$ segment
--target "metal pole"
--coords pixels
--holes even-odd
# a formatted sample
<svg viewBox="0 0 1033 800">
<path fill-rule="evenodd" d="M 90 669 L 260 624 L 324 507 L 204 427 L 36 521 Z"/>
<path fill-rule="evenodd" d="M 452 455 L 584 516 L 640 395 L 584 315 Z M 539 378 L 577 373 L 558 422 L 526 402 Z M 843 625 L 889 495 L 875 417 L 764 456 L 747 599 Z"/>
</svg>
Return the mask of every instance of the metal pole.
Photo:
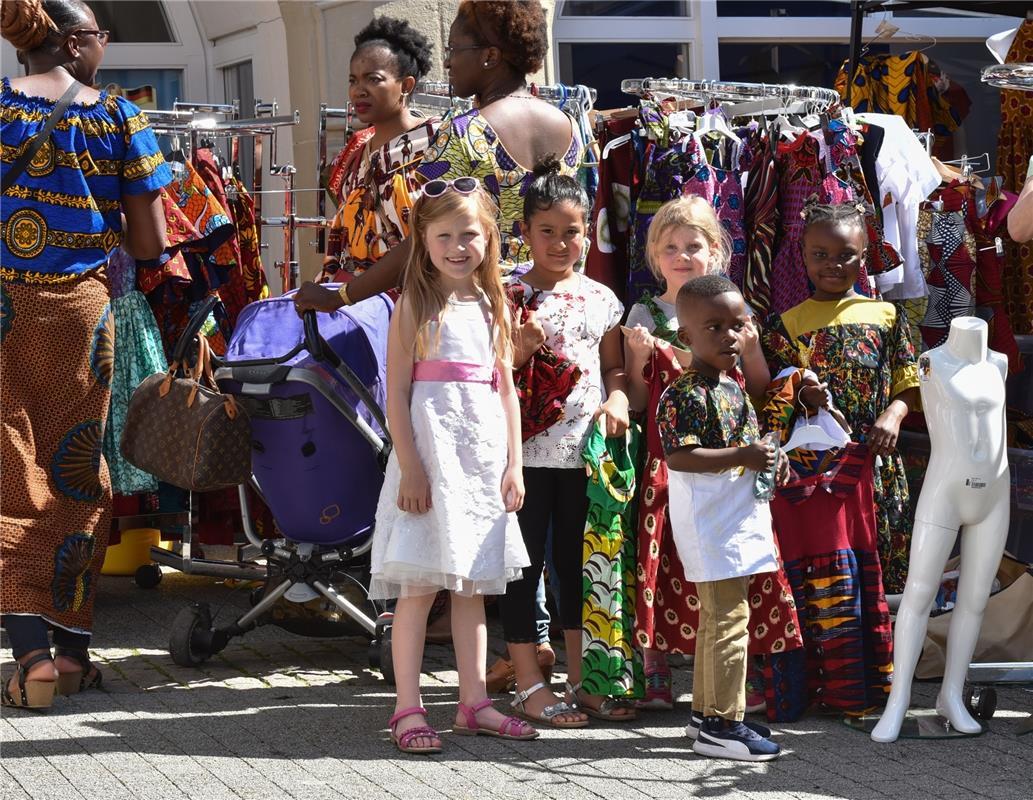
<svg viewBox="0 0 1033 800">
<path fill-rule="evenodd" d="M 852 107 L 853 84 L 860 57 L 863 37 L 863 24 L 866 13 L 866 0 L 851 0 L 851 29 L 850 40 L 849 71 L 847 77 L 847 89 L 846 104 Z"/>
</svg>

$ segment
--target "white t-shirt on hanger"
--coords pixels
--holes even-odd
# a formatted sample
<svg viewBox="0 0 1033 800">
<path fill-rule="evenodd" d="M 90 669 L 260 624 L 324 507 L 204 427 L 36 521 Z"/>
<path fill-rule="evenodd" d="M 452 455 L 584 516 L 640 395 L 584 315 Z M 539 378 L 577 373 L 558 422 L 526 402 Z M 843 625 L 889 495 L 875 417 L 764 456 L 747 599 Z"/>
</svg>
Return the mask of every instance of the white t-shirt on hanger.
<svg viewBox="0 0 1033 800">
<path fill-rule="evenodd" d="M 885 135 L 876 163 L 883 215 L 885 239 L 896 248 L 903 260 L 902 271 L 895 271 L 885 276 L 875 276 L 884 300 L 901 300 L 925 297 L 928 292 L 919 257 L 917 240 L 919 205 L 941 184 L 941 177 L 933 165 L 923 145 L 902 117 L 894 115 L 863 113 L 856 116 L 860 120 L 885 129 Z M 887 195 L 892 202 L 886 202 Z"/>
</svg>

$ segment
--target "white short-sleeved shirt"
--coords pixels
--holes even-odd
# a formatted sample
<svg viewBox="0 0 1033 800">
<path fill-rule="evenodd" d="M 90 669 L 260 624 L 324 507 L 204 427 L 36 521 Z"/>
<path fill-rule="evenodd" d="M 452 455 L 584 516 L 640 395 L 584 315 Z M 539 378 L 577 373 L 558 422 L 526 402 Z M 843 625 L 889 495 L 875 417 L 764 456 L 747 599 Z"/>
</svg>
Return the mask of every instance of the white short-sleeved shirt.
<svg viewBox="0 0 1033 800">
<path fill-rule="evenodd" d="M 866 113 L 858 115 L 858 119 L 884 128 L 885 136 L 876 161 L 876 169 L 881 197 L 875 200 L 883 205 L 884 238 L 899 252 L 903 259 L 902 267 L 887 274 L 875 276 L 875 281 L 886 300 L 900 300 L 925 297 L 928 292 L 919 257 L 917 237 L 920 205 L 941 182 L 941 178 L 923 148 L 902 117 L 883 114 Z"/>
<path fill-rule="evenodd" d="M 527 301 L 537 292 L 536 317 L 545 330 L 547 346 L 576 364 L 583 373 L 566 400 L 563 415 L 553 426 L 523 442 L 523 463 L 524 467 L 583 468 L 581 454 L 589 434 L 593 415 L 603 401 L 603 391 L 599 348 L 602 337 L 620 323 L 624 307 L 608 287 L 579 273 L 574 287 L 555 291 L 536 290 L 519 278 L 510 280 L 510 286 L 520 286 Z"/>
<path fill-rule="evenodd" d="M 626 324 L 630 329 L 640 325 L 652 333 L 657 327 L 657 323 L 647 307 L 643 303 L 639 302 L 634 304 L 629 312 Z M 658 297 L 654 297 L 653 301 L 668 320 L 668 328 L 677 329 L 678 325 L 676 308 L 674 304 L 667 303 Z"/>
</svg>

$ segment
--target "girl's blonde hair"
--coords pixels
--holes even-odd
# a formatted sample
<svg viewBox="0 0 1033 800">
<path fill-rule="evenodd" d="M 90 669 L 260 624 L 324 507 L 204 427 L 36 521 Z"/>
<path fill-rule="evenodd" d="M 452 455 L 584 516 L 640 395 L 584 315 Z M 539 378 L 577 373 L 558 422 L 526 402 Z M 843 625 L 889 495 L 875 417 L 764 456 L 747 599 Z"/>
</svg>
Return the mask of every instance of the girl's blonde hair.
<svg viewBox="0 0 1033 800">
<path fill-rule="evenodd" d="M 411 222 L 412 248 L 403 273 L 402 290 L 406 302 L 401 306 L 409 315 L 417 334 L 413 347 L 418 358 L 425 358 L 432 348 L 428 338 L 428 324 L 439 319 L 447 304 L 447 293 L 441 284 L 438 270 L 431 261 L 426 244 L 427 229 L 432 224 L 466 210 L 467 204 L 472 203 L 486 242 L 484 258 L 473 274 L 474 283 L 486 296 L 491 311 L 491 330 L 496 354 L 507 364 L 512 356 L 510 310 L 503 287 L 499 266 L 501 246 L 494 203 L 481 186 L 472 193 L 465 195 L 450 189 L 440 196 L 432 198 L 421 196 L 413 206 Z"/>
<path fill-rule="evenodd" d="M 646 258 L 650 271 L 659 280 L 664 280 L 659 267 L 659 245 L 665 234 L 677 227 L 690 227 L 699 231 L 707 240 L 711 250 L 715 256 L 707 270 L 707 274 L 727 272 L 731 254 L 731 238 L 721 224 L 711 204 L 700 196 L 684 196 L 663 204 L 653 218 L 648 229 L 646 243 Z"/>
</svg>

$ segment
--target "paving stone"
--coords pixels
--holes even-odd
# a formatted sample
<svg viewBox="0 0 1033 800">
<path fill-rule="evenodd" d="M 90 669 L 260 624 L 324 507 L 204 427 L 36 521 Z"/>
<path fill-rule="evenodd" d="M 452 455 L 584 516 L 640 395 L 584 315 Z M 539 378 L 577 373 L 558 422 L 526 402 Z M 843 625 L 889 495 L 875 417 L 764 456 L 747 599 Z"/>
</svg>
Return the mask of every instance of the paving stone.
<svg viewBox="0 0 1033 800">
<path fill-rule="evenodd" d="M 923 800 L 927 797 L 1026 800 L 1033 766 L 1033 737 L 1014 733 L 1023 715 L 1033 709 L 1033 694 L 1014 687 L 998 687 L 999 713 L 988 734 L 974 739 L 877 744 L 826 713 L 810 715 L 796 723 L 773 726 L 786 755 L 778 761 L 760 765 L 716 761 L 694 756 L 684 732 L 692 670 L 673 659 L 679 707 L 671 713 L 642 713 L 633 724 L 597 724 L 575 731 L 544 729 L 539 741 L 521 742 L 452 735 L 457 675 L 450 647 L 428 646 L 421 685 L 431 724 L 441 730 L 446 752 L 433 757 L 405 757 L 390 744 L 385 727 L 395 701 L 391 688 L 368 666 L 365 640 L 351 635 L 337 639 L 305 639 L 269 625 L 230 642 L 226 649 L 197 668 L 178 667 L 167 654 L 168 625 L 179 609 L 194 601 L 209 602 L 224 623 L 247 609 L 247 594 L 205 578 L 168 573 L 157 590 L 141 591 L 130 580 L 102 579 L 97 600 L 96 633 L 90 652 L 105 672 L 105 690 L 59 699 L 47 715 L 4 709 L 0 724 L 0 787 L 2 800 L 94 800 L 203 798 L 207 800 L 349 800 L 518 799 L 577 800 L 698 797 L 761 800 Z M 912 704 L 929 707 L 935 702 L 937 683 L 915 684 Z M 490 620 L 490 650 L 502 653 L 497 622 Z M 10 673 L 10 652 L 4 639 L 0 655 Z M 555 685 L 564 678 L 561 658 Z"/>
</svg>

